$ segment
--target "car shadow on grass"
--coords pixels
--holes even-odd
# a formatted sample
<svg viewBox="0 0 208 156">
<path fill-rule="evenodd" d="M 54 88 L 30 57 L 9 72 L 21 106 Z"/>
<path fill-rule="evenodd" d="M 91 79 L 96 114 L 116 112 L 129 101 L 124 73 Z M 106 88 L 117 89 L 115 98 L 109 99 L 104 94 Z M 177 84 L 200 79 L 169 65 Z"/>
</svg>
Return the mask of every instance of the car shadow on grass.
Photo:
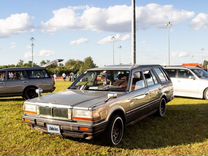
<svg viewBox="0 0 208 156">
<path fill-rule="evenodd" d="M 0 102 L 4 102 L 15 101 L 23 101 L 25 100 L 21 97 L 14 97 L 16 98 L 13 97 L 11 98 L 0 98 Z"/>
<path fill-rule="evenodd" d="M 165 118 L 161 118 L 154 115 L 151 116 L 131 126 L 127 126 L 124 138 L 122 142 L 118 147 L 125 149 L 154 149 L 166 147 L 171 146 L 175 146 L 194 143 L 201 142 L 208 138 L 208 104 L 195 104 L 191 105 L 172 105 L 168 106 L 167 114 Z M 101 145 L 106 145 L 106 141 L 104 137 L 100 136 L 89 142 L 89 143 Z"/>
</svg>

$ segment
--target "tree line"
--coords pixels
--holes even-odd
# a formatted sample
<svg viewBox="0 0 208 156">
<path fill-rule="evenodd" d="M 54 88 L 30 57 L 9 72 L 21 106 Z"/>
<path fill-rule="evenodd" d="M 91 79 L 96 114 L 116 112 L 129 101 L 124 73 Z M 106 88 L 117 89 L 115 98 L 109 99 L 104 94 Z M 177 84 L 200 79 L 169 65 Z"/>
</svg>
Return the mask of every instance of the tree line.
<svg viewBox="0 0 208 156">
<path fill-rule="evenodd" d="M 62 73 L 69 74 L 72 72 L 76 74 L 81 74 L 87 70 L 88 69 L 96 67 L 96 65 L 93 60 L 92 57 L 87 57 L 83 60 L 80 60 L 70 59 L 63 63 L 54 64 L 48 67 L 47 68 L 50 74 L 56 74 L 60 76 Z M 5 65 L 0 66 L 0 69 L 6 68 L 17 67 L 23 68 L 32 67 L 32 61 L 24 62 L 23 60 L 19 60 L 17 64 Z M 44 65 L 50 62 L 50 60 L 42 60 L 39 64 L 35 63 L 33 63 L 34 68 L 35 67 L 39 67 Z"/>
</svg>

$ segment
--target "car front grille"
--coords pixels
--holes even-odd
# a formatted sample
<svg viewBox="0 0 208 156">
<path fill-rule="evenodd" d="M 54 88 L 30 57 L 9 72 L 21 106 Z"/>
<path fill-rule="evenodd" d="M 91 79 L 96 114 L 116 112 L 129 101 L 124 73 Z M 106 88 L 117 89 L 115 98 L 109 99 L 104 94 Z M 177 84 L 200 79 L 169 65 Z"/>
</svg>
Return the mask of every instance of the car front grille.
<svg viewBox="0 0 208 156">
<path fill-rule="evenodd" d="M 50 107 L 45 107 L 39 106 L 39 115 L 42 116 L 54 118 L 59 118 L 68 119 L 68 109 L 66 108 L 58 108 L 52 107 L 54 108 Z"/>
</svg>

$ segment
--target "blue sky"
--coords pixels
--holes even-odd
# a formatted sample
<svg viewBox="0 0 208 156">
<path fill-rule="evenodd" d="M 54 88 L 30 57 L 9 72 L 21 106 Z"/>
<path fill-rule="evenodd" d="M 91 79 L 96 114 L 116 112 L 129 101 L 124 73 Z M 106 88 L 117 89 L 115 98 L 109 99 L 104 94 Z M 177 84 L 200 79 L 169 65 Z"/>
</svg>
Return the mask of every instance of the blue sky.
<svg viewBox="0 0 208 156">
<path fill-rule="evenodd" d="M 16 64 L 20 59 L 27 61 L 31 59 L 30 39 L 32 35 L 35 39 L 34 44 L 35 62 L 39 63 L 41 60 L 61 58 L 66 60 L 71 59 L 82 59 L 88 56 L 92 56 L 96 64 L 100 66 L 112 63 L 113 42 L 111 38 L 115 36 L 114 44 L 115 56 L 115 63 L 130 63 L 131 59 L 131 39 L 130 34 L 131 6 L 131 0 L 89 0 L 85 1 L 77 0 L 37 0 L 33 1 L 23 0 L 2 0 L 0 7 L 0 64 Z M 206 45 L 208 28 L 208 13 L 207 8 L 208 2 L 204 0 L 168 0 L 164 1 L 160 0 L 137 0 L 137 20 L 138 24 L 137 33 L 137 64 L 167 64 L 168 52 L 168 31 L 165 25 L 170 20 L 173 24 L 170 32 L 171 40 L 171 64 L 177 64 L 193 62 L 197 62 L 201 63 L 203 59 L 208 59 L 208 45 Z"/>
</svg>

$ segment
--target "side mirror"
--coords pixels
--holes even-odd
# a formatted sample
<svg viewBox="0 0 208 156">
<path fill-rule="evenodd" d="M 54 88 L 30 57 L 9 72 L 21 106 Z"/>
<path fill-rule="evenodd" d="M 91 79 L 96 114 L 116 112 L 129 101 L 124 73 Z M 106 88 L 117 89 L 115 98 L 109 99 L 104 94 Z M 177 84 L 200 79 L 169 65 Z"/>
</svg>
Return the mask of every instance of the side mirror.
<svg viewBox="0 0 208 156">
<path fill-rule="evenodd" d="M 108 93 L 108 98 L 111 98 L 109 99 L 113 98 L 117 98 L 118 94 L 117 96 L 117 93 Z"/>
<path fill-rule="evenodd" d="M 110 100 L 111 99 L 119 97 L 118 96 L 118 94 L 116 93 L 108 93 L 108 95 L 106 96 L 108 96 L 106 100 L 104 101 L 106 102 Z"/>
<path fill-rule="evenodd" d="M 39 98 L 42 94 L 43 92 L 43 89 L 41 88 L 39 88 L 35 90 L 38 95 Z"/>
</svg>

